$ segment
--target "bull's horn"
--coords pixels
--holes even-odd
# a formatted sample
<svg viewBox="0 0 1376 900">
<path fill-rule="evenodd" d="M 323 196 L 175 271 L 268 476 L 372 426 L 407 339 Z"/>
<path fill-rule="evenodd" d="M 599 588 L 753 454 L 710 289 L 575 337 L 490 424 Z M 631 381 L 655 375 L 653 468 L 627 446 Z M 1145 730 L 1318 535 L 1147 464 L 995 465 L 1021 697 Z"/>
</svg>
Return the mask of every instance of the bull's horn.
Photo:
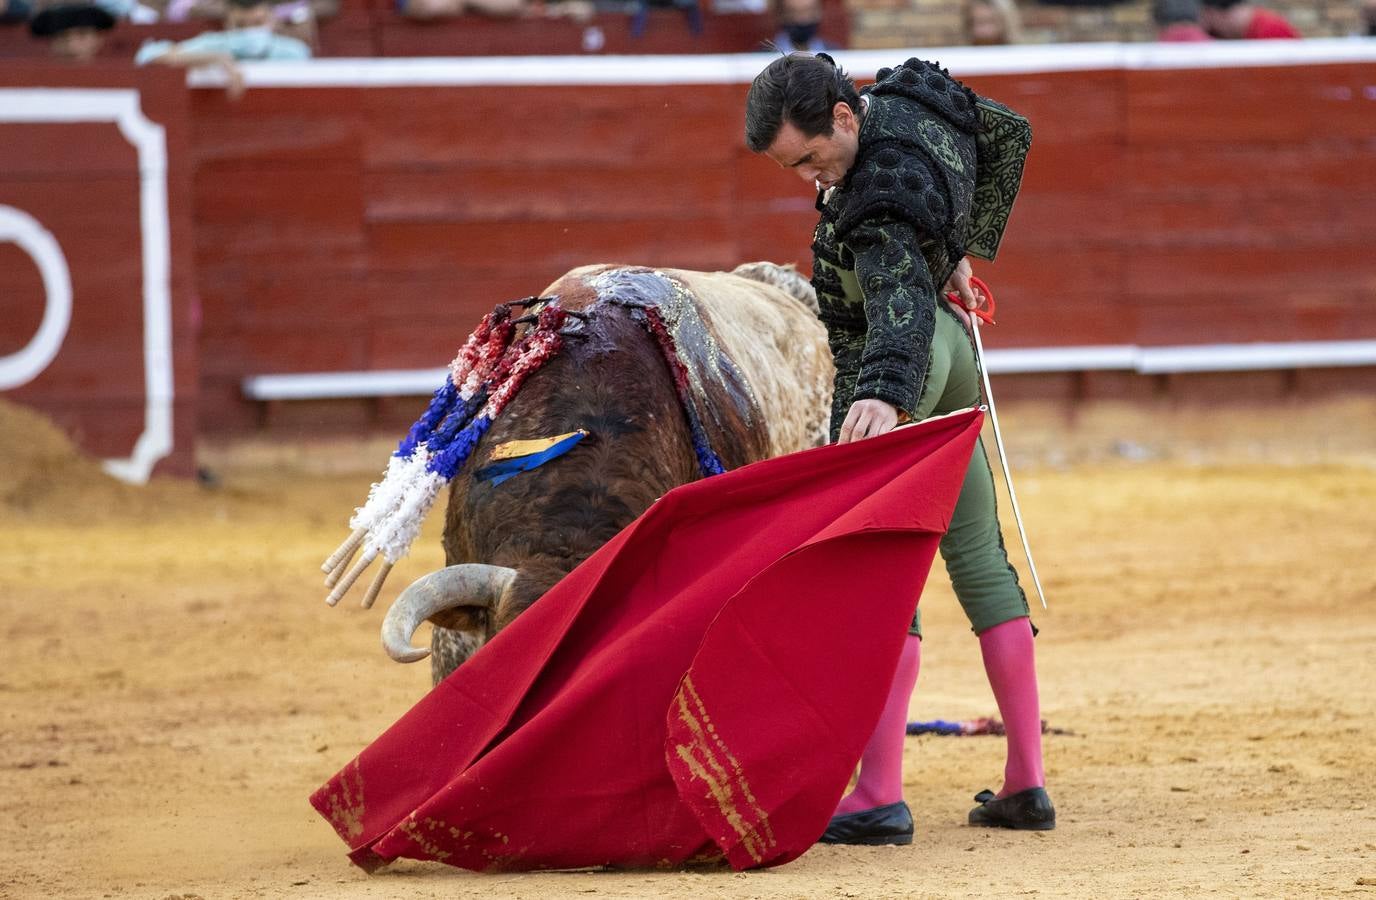
<svg viewBox="0 0 1376 900">
<path fill-rule="evenodd" d="M 429 655 L 429 649 L 411 646 L 411 639 L 422 622 L 439 613 L 458 606 L 493 607 L 513 582 L 517 573 L 515 569 L 481 564 L 462 564 L 448 567 L 423 577 L 406 588 L 389 609 L 382 626 L 382 642 L 389 656 L 395 661 L 407 663 L 419 661 Z"/>
</svg>

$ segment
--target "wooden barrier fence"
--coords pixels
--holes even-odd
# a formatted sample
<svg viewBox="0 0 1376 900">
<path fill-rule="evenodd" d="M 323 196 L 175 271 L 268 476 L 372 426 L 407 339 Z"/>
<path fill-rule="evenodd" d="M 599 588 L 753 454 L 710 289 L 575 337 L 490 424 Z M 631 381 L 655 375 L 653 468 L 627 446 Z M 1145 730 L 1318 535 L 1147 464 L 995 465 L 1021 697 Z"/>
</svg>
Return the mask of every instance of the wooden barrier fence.
<svg viewBox="0 0 1376 900">
<path fill-rule="evenodd" d="M 626 60 L 385 60 L 261 66 L 250 72 L 250 91 L 237 104 L 198 75 L 188 97 L 163 71 L 94 74 L 9 63 L 0 68 L 3 86 L 137 85 L 145 113 L 166 127 L 180 429 L 194 407 L 202 434 L 261 427 L 265 408 L 244 395 L 246 377 L 429 368 L 443 365 L 480 316 L 497 302 L 535 292 L 571 267 L 599 260 L 716 270 L 757 258 L 808 265 L 814 198 L 805 184 L 742 147 L 741 114 L 747 79 L 762 62 L 756 55 Z M 1256 372 L 1187 377 L 1145 367 L 1083 365 L 1006 379 L 1008 391 L 1049 396 L 1241 390 L 1257 398 L 1294 390 L 1371 389 L 1376 332 L 1376 52 L 1311 41 L 1270 62 L 1231 48 L 1205 48 L 1197 60 L 1166 50 L 1036 48 L 1039 55 L 965 49 L 938 55 L 972 86 L 1028 114 L 1037 132 L 1024 187 L 1001 258 L 982 272 L 999 289 L 1000 322 L 985 335 L 991 349 L 1155 348 L 1301 342 L 1352 351 Z M 136 295 L 133 154 L 110 125 L 79 128 L 0 122 L 8 164 L 0 178 L 0 204 L 36 209 L 54 234 L 81 247 L 72 332 L 52 369 L 17 395 L 60 411 L 115 370 L 113 335 L 126 345 Z M 35 272 L 0 244 L 0 287 L 9 313 L 0 324 L 0 358 L 32 335 L 43 305 Z M 276 426 L 354 428 L 411 416 L 417 402 L 370 400 L 274 409 L 268 421 Z M 896 52 L 845 57 L 858 74 L 905 56 Z M 108 402 L 129 405 L 134 393 L 124 388 Z"/>
</svg>

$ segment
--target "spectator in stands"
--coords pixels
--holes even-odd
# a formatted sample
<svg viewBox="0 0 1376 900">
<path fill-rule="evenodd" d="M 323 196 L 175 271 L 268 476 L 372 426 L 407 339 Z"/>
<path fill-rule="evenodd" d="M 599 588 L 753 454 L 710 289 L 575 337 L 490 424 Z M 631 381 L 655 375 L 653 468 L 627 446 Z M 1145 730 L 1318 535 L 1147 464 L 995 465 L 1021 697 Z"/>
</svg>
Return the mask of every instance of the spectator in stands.
<svg viewBox="0 0 1376 900">
<path fill-rule="evenodd" d="M 1014 44 L 1021 42 L 1021 17 L 1013 0 L 967 0 L 964 6 L 963 15 L 967 44 L 981 46 Z"/>
<path fill-rule="evenodd" d="M 21 24 L 29 20 L 32 10 L 27 0 L 0 0 L 0 25 L 11 24 Z"/>
<path fill-rule="evenodd" d="M 339 11 L 339 0 L 273 0 L 272 11 L 278 22 L 278 33 L 297 38 L 315 47 L 317 42 L 317 23 L 334 17 Z M 224 20 L 226 0 L 168 0 L 162 19 L 169 22 L 181 22 L 199 19 Z"/>
<path fill-rule="evenodd" d="M 33 36 L 50 41 L 52 56 L 77 62 L 89 62 L 98 56 L 105 43 L 105 33 L 114 26 L 115 20 L 108 12 L 97 6 L 89 4 L 50 6 L 37 14 L 28 23 Z"/>
<path fill-rule="evenodd" d="M 743 14 L 760 15 L 769 12 L 770 4 L 762 0 L 711 0 L 710 9 L 713 14 Z M 602 0 L 601 6 L 605 7 L 608 0 Z"/>
<path fill-rule="evenodd" d="M 159 8 L 141 3 L 136 0 L 95 0 L 96 4 L 112 15 L 117 21 L 126 20 L 134 24 L 152 24 L 160 21 L 160 13 Z"/>
<path fill-rule="evenodd" d="M 1269 10 L 1258 7 L 1246 0 L 1202 0 L 1201 23 L 1210 34 L 1217 38 L 1250 40 L 1267 39 L 1297 39 L 1302 37 L 1301 33 L 1282 16 Z"/>
<path fill-rule="evenodd" d="M 773 42 L 779 52 L 788 53 L 797 51 L 814 53 L 837 49 L 822 39 L 819 34 L 823 16 L 823 0 L 775 0 L 775 12 L 779 29 Z"/>
<path fill-rule="evenodd" d="M 398 0 L 397 5 L 398 12 L 408 18 L 419 20 L 428 20 L 455 17 L 471 12 L 496 17 L 515 17 L 529 15 L 530 0 Z"/>
<path fill-rule="evenodd" d="M 1368 37 L 1376 37 L 1376 0 L 1364 0 L 1361 11 L 1361 23 L 1362 29 L 1359 34 Z"/>
<path fill-rule="evenodd" d="M 187 67 L 219 64 L 223 61 L 268 60 L 304 60 L 311 56 L 311 49 L 302 41 L 276 33 L 279 24 L 269 0 L 227 0 L 223 20 L 224 30 L 208 32 L 178 43 L 167 41 L 149 41 L 140 48 L 135 58 L 136 64 L 154 63 Z"/>
<path fill-rule="evenodd" d="M 146 42 L 136 54 L 135 63 L 141 65 L 150 63 L 188 68 L 213 67 L 222 69 L 228 81 L 227 89 L 231 99 L 238 99 L 244 91 L 243 75 L 236 62 L 265 60 L 282 61 L 306 60 L 311 56 L 311 48 L 301 40 L 275 33 L 279 24 L 269 0 L 228 0 L 223 21 L 224 30 L 208 32 L 178 43 L 164 40 Z"/>
<path fill-rule="evenodd" d="M 1200 23 L 1200 0 L 1155 0 L 1153 7 L 1153 17 L 1158 30 L 1157 40 L 1161 42 L 1194 42 L 1213 40 Z"/>
<path fill-rule="evenodd" d="M 590 21 L 593 17 L 595 10 L 592 0 L 557 0 L 551 3 L 540 0 L 397 0 L 397 10 L 403 16 L 417 20 L 428 20 L 454 17 L 466 14 L 477 14 L 492 17 L 567 18 L 580 22 Z"/>
</svg>

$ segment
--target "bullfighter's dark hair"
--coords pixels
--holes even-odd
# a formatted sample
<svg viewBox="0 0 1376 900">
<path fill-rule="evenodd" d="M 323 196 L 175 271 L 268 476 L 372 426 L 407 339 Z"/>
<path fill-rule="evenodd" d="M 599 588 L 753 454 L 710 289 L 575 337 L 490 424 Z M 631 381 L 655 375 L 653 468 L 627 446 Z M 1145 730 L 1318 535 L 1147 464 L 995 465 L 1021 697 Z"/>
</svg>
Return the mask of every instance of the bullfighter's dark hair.
<svg viewBox="0 0 1376 900">
<path fill-rule="evenodd" d="M 746 144 L 753 153 L 763 152 L 773 143 L 785 121 L 792 124 L 807 137 L 828 136 L 832 133 L 833 110 L 837 102 L 844 102 L 858 114 L 860 107 L 859 95 L 852 79 L 826 54 L 791 53 L 774 60 L 753 81 L 747 97 L 745 132 Z"/>
</svg>

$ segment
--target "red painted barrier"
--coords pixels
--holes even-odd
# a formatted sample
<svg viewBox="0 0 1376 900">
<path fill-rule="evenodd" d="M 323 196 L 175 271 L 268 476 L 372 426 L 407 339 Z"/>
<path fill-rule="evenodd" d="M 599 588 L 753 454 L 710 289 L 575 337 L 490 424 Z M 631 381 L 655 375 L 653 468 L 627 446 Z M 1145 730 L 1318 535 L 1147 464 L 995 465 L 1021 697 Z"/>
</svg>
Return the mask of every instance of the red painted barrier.
<svg viewBox="0 0 1376 900">
<path fill-rule="evenodd" d="M 628 86 L 606 87 L 448 87 L 253 91 L 236 107 L 212 90 L 196 92 L 198 264 L 210 322 L 225 322 L 227 336 L 206 336 L 206 389 L 229 401 L 242 374 L 440 365 L 481 313 L 499 300 L 531 292 L 575 264 L 616 260 L 670 266 L 725 268 L 755 257 L 808 264 L 813 197 L 803 184 L 740 146 L 744 85 Z M 1005 300 L 989 341 L 994 347 L 1376 338 L 1376 257 L 1369 251 L 1376 234 L 1376 155 L 1370 147 L 1370 103 L 1339 100 L 1373 79 L 1376 66 L 1329 66 L 1219 70 L 1071 72 L 974 77 L 972 86 L 1028 114 L 1036 131 L 1034 149 L 1003 257 L 985 270 Z"/>
<path fill-rule="evenodd" d="M 167 118 L 170 156 L 171 207 L 178 354 L 188 354 L 189 279 L 192 272 L 203 311 L 198 382 L 179 355 L 178 402 L 200 387 L 199 428 L 214 432 L 256 427 L 263 411 L 241 395 L 247 375 L 440 366 L 492 304 L 538 290 L 570 267 L 600 260 L 718 270 L 757 258 L 808 265 L 813 196 L 799 180 L 741 146 L 744 83 L 547 86 L 514 85 L 254 87 L 236 104 L 215 88 L 190 91 L 189 135 L 177 116 L 185 97 L 162 73 L 105 72 L 86 76 L 10 67 L 0 70 L 4 84 L 138 84 L 149 116 Z M 1025 183 L 999 263 L 979 268 L 1000 293 L 999 324 L 985 335 L 991 348 L 1376 339 L 1376 151 L 1372 145 L 1375 63 L 1295 66 L 1029 73 L 970 77 L 971 85 L 1029 115 L 1037 133 Z M 67 411 L 81 390 L 101 389 L 100 402 L 133 410 L 139 399 L 133 380 L 108 381 L 132 363 L 107 357 L 136 337 L 131 318 L 138 276 L 133 152 L 112 126 L 0 126 L 10 163 L 0 180 L 0 203 L 33 208 L 87 249 L 93 274 L 78 276 L 82 296 L 121 296 L 122 308 L 81 307 L 82 352 L 19 394 Z M 1139 395 L 1133 376 L 1032 376 L 1022 382 L 1036 392 Z M 9 296 L 35 297 L 36 274 L 8 250 L 0 254 L 0 281 Z M 37 299 L 25 300 L 0 326 L 0 356 L 37 327 Z M 103 452 L 130 437 L 128 423 L 100 429 Z M 377 411 L 335 408 L 351 428 Z M 1352 369 L 1322 383 L 1370 378 Z M 1153 389 L 1181 390 L 1184 381 L 1152 381 Z M 290 420 L 324 421 L 300 406 Z M 1299 382 L 1271 378 L 1279 391 Z"/>
</svg>

